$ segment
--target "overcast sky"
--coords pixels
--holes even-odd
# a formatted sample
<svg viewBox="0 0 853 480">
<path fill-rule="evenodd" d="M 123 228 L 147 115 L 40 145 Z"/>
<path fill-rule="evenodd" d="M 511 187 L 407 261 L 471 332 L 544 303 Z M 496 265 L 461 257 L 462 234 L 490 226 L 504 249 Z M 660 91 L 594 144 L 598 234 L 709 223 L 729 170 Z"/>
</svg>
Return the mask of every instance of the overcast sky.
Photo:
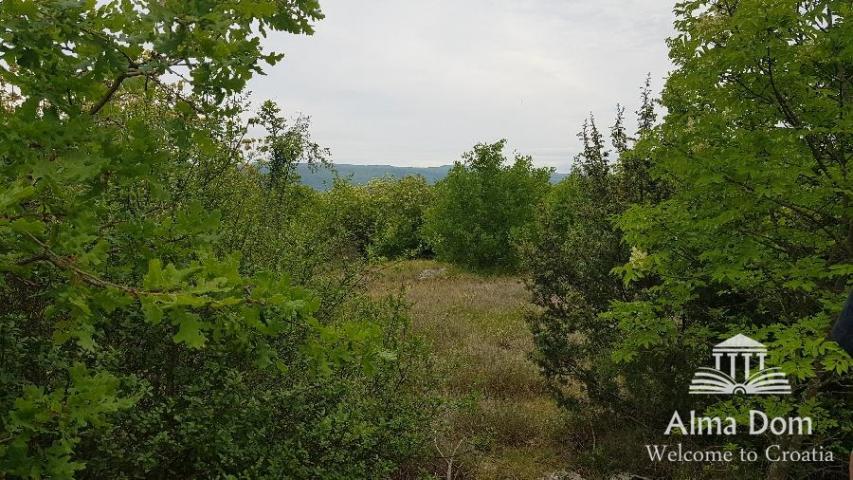
<svg viewBox="0 0 853 480">
<path fill-rule="evenodd" d="M 313 139 L 330 148 L 335 163 L 431 166 L 451 163 L 476 143 L 508 138 L 510 149 L 533 156 L 536 163 L 567 171 L 579 147 L 576 134 L 586 114 L 593 112 L 604 128 L 612 122 L 616 102 L 623 102 L 631 113 L 637 108 L 639 89 L 647 72 L 652 73 L 656 91 L 670 67 L 665 40 L 672 32 L 671 0 L 405 0 L 320 0 L 326 18 L 317 24 L 314 36 L 273 35 L 266 40 L 267 48 L 285 53 L 285 60 L 250 82 L 254 101 L 272 98 L 288 112 L 311 115 Z"/>
</svg>

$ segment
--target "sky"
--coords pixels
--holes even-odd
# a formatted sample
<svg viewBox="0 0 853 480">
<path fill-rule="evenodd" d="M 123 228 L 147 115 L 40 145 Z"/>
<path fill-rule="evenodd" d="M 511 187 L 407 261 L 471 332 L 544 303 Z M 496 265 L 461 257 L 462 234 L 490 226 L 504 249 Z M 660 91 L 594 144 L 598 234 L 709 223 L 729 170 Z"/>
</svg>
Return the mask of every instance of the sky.
<svg viewBox="0 0 853 480">
<path fill-rule="evenodd" d="M 576 135 L 586 115 L 593 113 L 603 131 L 612 123 L 616 102 L 626 105 L 632 130 L 641 86 L 647 73 L 652 73 L 653 87 L 658 92 L 670 67 L 665 40 L 674 30 L 671 0 L 370 0 L 362 3 L 349 0 L 320 0 L 326 18 L 318 22 L 313 36 L 298 36 L 276 33 L 265 39 L 265 48 L 286 54 L 284 60 L 250 82 L 253 101 L 274 100 L 290 115 L 302 114 L 311 116 L 313 140 L 330 149 L 334 163 L 434 166 L 450 164 L 477 143 L 508 139 L 509 151 L 532 156 L 536 164 L 567 172 L 580 146 Z"/>
</svg>

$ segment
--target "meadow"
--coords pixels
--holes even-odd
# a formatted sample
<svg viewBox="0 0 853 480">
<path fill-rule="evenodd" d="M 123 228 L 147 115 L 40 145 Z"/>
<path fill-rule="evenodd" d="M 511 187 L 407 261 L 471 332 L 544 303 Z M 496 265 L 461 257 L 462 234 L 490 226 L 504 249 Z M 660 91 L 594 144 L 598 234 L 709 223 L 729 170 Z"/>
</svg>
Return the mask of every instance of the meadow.
<svg viewBox="0 0 853 480">
<path fill-rule="evenodd" d="M 475 140 L 438 179 L 409 175 L 357 184 L 339 176 L 321 191 L 302 184 L 299 171 L 331 170 L 330 150 L 312 137 L 312 120 L 247 92 L 247 81 L 285 58 L 264 44 L 267 34 L 310 35 L 325 16 L 317 0 L 81 1 L 0 1 L 0 479 L 146 479 L 443 480 L 640 478 L 837 479 L 846 477 L 853 434 L 849 338 L 831 334 L 853 286 L 853 187 L 847 167 L 853 153 L 853 32 L 850 0 L 685 0 L 674 5 L 674 32 L 667 42 L 672 67 L 660 92 L 642 77 L 633 113 L 615 97 L 613 118 L 587 117 L 578 127 L 571 172 L 562 177 L 524 152 L 510 152 L 507 140 Z M 691 394 L 692 379 L 725 340 L 745 338 L 784 379 L 785 392 Z M 730 419 L 743 427 L 757 411 L 769 418 L 808 418 L 809 434 L 791 435 L 770 428 L 744 435 L 667 435 L 673 411 Z M 787 456 L 732 462 L 654 461 L 644 446 L 667 443 L 694 450 L 831 452 L 806 462 Z"/>
<path fill-rule="evenodd" d="M 525 314 L 534 309 L 521 279 L 516 276 L 484 276 L 462 270 L 449 264 L 428 260 L 410 260 L 383 266 L 368 284 L 370 295 L 383 296 L 402 291 L 406 302 L 410 305 L 412 332 L 428 341 L 438 382 L 435 390 L 444 405 L 435 420 L 433 471 L 452 478 L 509 479 L 538 479 L 564 469 L 568 456 L 564 420 L 548 393 L 535 365 L 529 357 L 533 349 L 533 340 L 524 320 Z"/>
</svg>

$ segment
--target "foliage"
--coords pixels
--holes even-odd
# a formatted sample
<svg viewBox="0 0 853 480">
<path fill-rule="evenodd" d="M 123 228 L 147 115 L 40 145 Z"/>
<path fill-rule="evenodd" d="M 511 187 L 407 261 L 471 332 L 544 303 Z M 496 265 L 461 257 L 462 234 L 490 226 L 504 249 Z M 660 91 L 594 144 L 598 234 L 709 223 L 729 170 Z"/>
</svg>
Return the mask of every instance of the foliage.
<svg viewBox="0 0 853 480">
<path fill-rule="evenodd" d="M 625 134 L 622 118 L 624 109 L 618 110 L 617 120 L 611 131 L 611 136 L 614 147 L 618 155 L 618 163 L 615 170 L 616 176 L 619 183 L 619 195 L 622 200 L 629 203 L 642 203 L 659 201 L 667 195 L 668 187 L 665 182 L 660 181 L 652 176 L 653 155 L 658 138 L 652 133 L 658 118 L 655 109 L 656 100 L 651 89 L 651 77 L 649 73 L 641 91 L 641 101 L 640 106 L 636 112 L 637 130 L 635 137 L 629 137 Z"/>
<path fill-rule="evenodd" d="M 135 408 L 122 411 L 111 420 L 111 428 L 86 434 L 79 453 L 88 462 L 82 476 L 89 478 L 188 477 L 293 478 L 374 478 L 386 476 L 400 463 L 418 454 L 432 406 L 422 371 L 425 360 L 420 346 L 402 335 L 408 321 L 398 301 L 378 303 L 361 298 L 340 309 L 321 331 L 322 339 L 311 338 L 311 329 L 301 328 L 276 337 L 273 347 L 286 360 L 287 370 L 283 376 L 255 367 L 253 355 L 240 355 L 213 345 L 192 355 L 140 328 L 132 338 L 141 339 L 148 353 L 144 356 L 129 348 L 113 359 L 115 368 L 131 373 L 147 367 L 162 374 L 163 381 L 148 383 Z M 319 364 L 311 359 L 317 348 L 328 361 Z"/>
<path fill-rule="evenodd" d="M 0 3 L 0 74 L 3 114 L 0 118 L 0 435 L 0 475 L 28 478 L 252 477 L 263 478 L 372 478 L 386 476 L 417 450 L 428 405 L 424 403 L 423 362 L 418 345 L 406 335 L 402 309 L 351 295 L 326 298 L 326 290 L 304 288 L 323 284 L 341 291 L 346 285 L 318 280 L 336 268 L 325 256 L 333 248 L 309 222 L 317 196 L 289 181 L 295 160 L 323 160 L 323 151 L 307 136 L 307 119 L 285 125 L 273 104 L 265 104 L 258 121 L 269 134 L 247 151 L 242 101 L 233 99 L 263 62 L 274 63 L 281 55 L 261 51 L 259 37 L 272 30 L 308 34 L 321 14 L 314 0 L 235 2 L 34 2 L 11 0 Z M 257 166 L 260 155 L 277 173 L 265 178 Z M 183 82 L 167 84 L 168 75 L 183 77 Z"/>
<path fill-rule="evenodd" d="M 346 179 L 336 178 L 331 189 L 316 195 L 316 203 L 312 210 L 317 213 L 316 225 L 326 239 L 339 239 L 340 250 L 335 255 L 350 260 L 374 260 L 414 257 L 426 254 L 428 248 L 422 234 L 425 211 L 433 199 L 433 188 L 420 176 L 408 176 L 401 179 L 386 178 L 374 180 L 365 185 L 355 185 Z"/>
<path fill-rule="evenodd" d="M 315 169 L 319 166 L 329 166 L 328 157 L 329 151 L 311 140 L 309 131 L 310 121 L 308 117 L 300 116 L 290 126 L 285 118 L 280 116 L 280 108 L 273 102 L 267 99 L 260 108 L 257 117 L 250 120 L 249 125 L 260 125 L 267 131 L 267 135 L 258 145 L 259 161 L 266 164 L 268 189 L 279 193 L 292 183 L 298 180 L 297 165 L 301 163 Z M 264 162 L 264 154 L 269 158 L 269 162 Z"/>
<path fill-rule="evenodd" d="M 297 169 L 303 183 L 310 186 L 316 190 L 325 191 L 332 187 L 336 178 L 346 180 L 357 185 L 364 185 L 375 179 L 401 179 L 406 177 L 417 176 L 423 177 L 428 185 L 432 185 L 446 176 L 452 165 L 447 165 L 432 167 L 422 167 L 387 165 L 363 165 L 336 163 L 327 167 L 320 167 L 312 170 L 309 165 L 299 164 Z"/>
<path fill-rule="evenodd" d="M 368 249 L 371 256 L 389 258 L 421 256 L 429 250 L 426 241 L 422 236 L 422 227 L 426 210 L 433 200 L 433 190 L 422 176 L 408 176 L 399 180 L 385 179 L 371 181 L 366 187 L 368 202 L 375 220 L 372 237 Z"/>
<path fill-rule="evenodd" d="M 540 260 L 534 290 L 547 309 L 544 318 L 534 325 L 545 372 L 571 386 L 587 372 L 586 363 L 563 358 L 578 351 L 610 366 L 619 386 L 606 386 L 602 400 L 627 422 L 636 415 L 618 405 L 643 406 L 645 426 L 631 426 L 660 437 L 665 422 L 655 416 L 692 408 L 745 419 L 748 408 L 760 408 L 776 415 L 810 415 L 816 423 L 815 435 L 782 439 L 783 448 L 806 449 L 819 445 L 836 450 L 836 458 L 847 459 L 852 417 L 843 394 L 853 363 L 826 335 L 850 287 L 851 236 L 850 186 L 846 166 L 851 152 L 851 81 L 847 73 L 853 65 L 849 2 L 741 1 L 694 0 L 677 5 L 677 35 L 668 42 L 676 69 L 668 78 L 661 101 L 667 112 L 662 124 L 621 155 L 617 174 L 623 189 L 637 187 L 636 194 L 624 197 L 632 206 L 618 216 L 617 226 L 631 250 L 630 258 L 615 270 L 625 286 L 597 297 L 579 279 L 561 276 L 565 264 Z M 734 333 L 745 333 L 769 346 L 769 364 L 781 366 L 793 383 L 794 394 L 778 398 L 737 398 L 725 402 L 685 395 L 692 371 L 707 363 L 711 346 Z M 819 471 L 813 465 L 776 462 L 747 468 L 766 469 L 768 478 L 841 475 L 841 461 Z M 566 258 L 569 270 L 604 275 L 607 265 L 587 265 L 589 252 L 581 250 L 577 259 Z M 781 440 L 763 435 L 735 439 L 738 444 L 760 449 Z M 559 248 L 565 237 L 557 233 L 541 236 L 538 252 Z M 548 233 L 560 215 L 545 211 L 541 229 Z M 584 233 L 584 221 L 564 229 L 574 235 Z M 610 304 L 601 312 L 602 302 L 587 306 L 591 297 Z M 602 251 L 617 253 L 614 242 Z M 600 342 L 599 347 L 582 348 L 591 342 Z M 646 465 L 650 473 L 661 466 Z"/>
<path fill-rule="evenodd" d="M 804 446 L 812 443 L 838 447 L 849 442 L 850 431 L 838 427 L 850 423 L 850 410 L 844 411 L 843 384 L 849 381 L 851 359 L 825 337 L 850 287 L 851 237 L 850 185 L 845 168 L 851 152 L 851 80 L 842 73 L 853 65 L 849 2 L 742 2 L 734 6 L 713 0 L 678 4 L 678 35 L 670 41 L 671 55 L 678 68 L 667 82 L 662 101 L 669 112 L 662 127 L 656 175 L 675 186 L 671 198 L 655 205 L 634 207 L 619 220 L 631 245 L 648 253 L 640 271 L 622 271 L 627 281 L 642 275 L 657 275 L 661 280 L 647 290 L 647 301 L 613 305 L 612 317 L 619 322 L 622 336 L 615 355 L 626 365 L 644 361 L 651 351 L 672 351 L 685 344 L 708 344 L 735 332 L 743 332 L 769 345 L 772 364 L 781 366 L 794 381 L 794 395 L 781 399 L 778 409 L 813 415 L 821 434 L 797 440 Z M 781 462 L 772 466 L 769 475 L 776 478 L 795 467 Z M 727 406 L 740 413 L 751 401 Z"/>
<path fill-rule="evenodd" d="M 513 243 L 523 227 L 532 220 L 536 207 L 549 188 L 550 169 L 533 167 L 531 157 L 517 155 L 511 165 L 506 165 L 507 160 L 503 153 L 506 141 L 502 140 L 492 144 L 477 144 L 471 152 L 464 154 L 462 162 L 457 162 L 446 178 L 436 185 L 435 202 L 426 214 L 425 233 L 438 258 L 478 269 L 492 269 L 513 268 L 517 266 L 518 260 Z"/>
<path fill-rule="evenodd" d="M 626 171 L 632 168 L 640 175 L 642 165 L 629 164 L 637 156 L 637 141 L 625 133 L 622 107 L 617 105 L 617 116 L 611 131 L 612 146 L 619 155 L 616 163 L 612 162 L 594 118 L 586 120 L 579 135 L 585 149 L 575 158 L 573 172 L 551 190 L 520 243 L 524 268 L 528 275 L 528 287 L 540 309 L 529 314 L 528 319 L 537 349 L 534 356 L 559 403 L 576 414 L 632 413 L 641 405 L 623 398 L 618 383 L 621 376 L 630 375 L 628 371 L 615 364 L 611 357 L 616 331 L 615 323 L 599 318 L 613 300 L 630 300 L 636 291 L 611 274 L 611 270 L 627 262 L 631 253 L 623 241 L 621 231 L 613 225 L 612 219 L 641 194 L 637 184 L 626 181 Z M 637 136 L 642 143 L 650 134 L 650 129 L 641 125 Z M 644 104 L 652 100 L 646 94 Z"/>
</svg>

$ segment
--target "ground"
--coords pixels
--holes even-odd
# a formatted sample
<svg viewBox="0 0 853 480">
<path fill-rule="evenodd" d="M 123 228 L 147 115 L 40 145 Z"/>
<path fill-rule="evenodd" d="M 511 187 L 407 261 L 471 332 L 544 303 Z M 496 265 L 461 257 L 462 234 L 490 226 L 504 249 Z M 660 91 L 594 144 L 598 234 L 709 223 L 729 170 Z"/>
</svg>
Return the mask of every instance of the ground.
<svg viewBox="0 0 853 480">
<path fill-rule="evenodd" d="M 510 479 L 531 480 L 545 477 L 568 464 L 560 412 L 548 395 L 535 366 L 527 357 L 533 347 L 531 335 L 524 321 L 524 313 L 534 308 L 520 278 L 505 276 L 481 276 L 433 261 L 416 260 L 390 264 L 383 267 L 370 283 L 370 293 L 379 296 L 404 291 L 411 308 L 412 328 L 429 342 L 440 379 L 439 392 L 448 405 L 436 428 L 433 448 L 436 458 L 433 470 L 443 478 L 470 479 Z"/>
</svg>

